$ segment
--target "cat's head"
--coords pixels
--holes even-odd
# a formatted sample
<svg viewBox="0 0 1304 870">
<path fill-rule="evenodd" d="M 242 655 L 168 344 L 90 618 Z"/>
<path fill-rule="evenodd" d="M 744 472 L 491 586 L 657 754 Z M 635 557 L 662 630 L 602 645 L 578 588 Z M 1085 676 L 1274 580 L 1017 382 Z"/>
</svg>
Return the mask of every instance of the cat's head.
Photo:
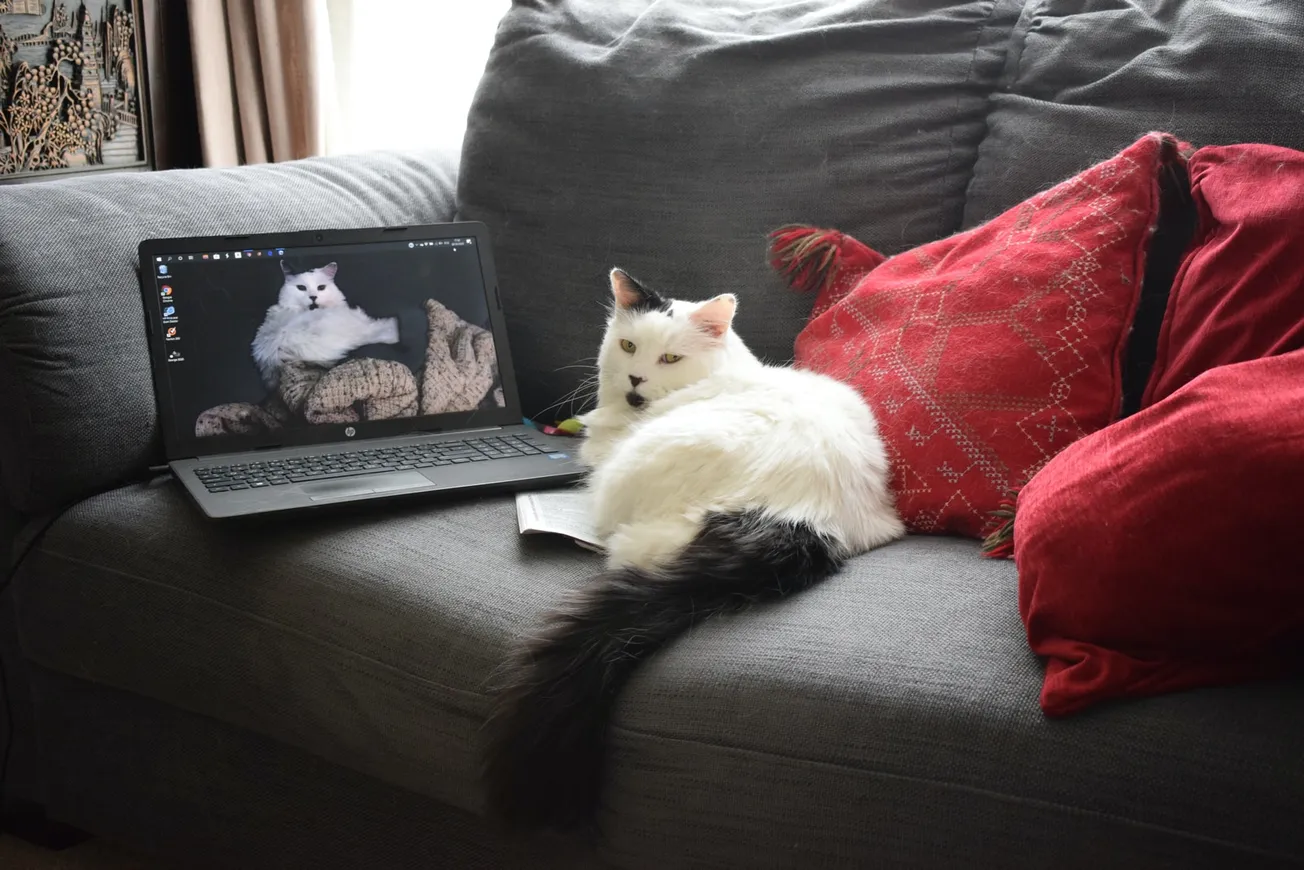
<svg viewBox="0 0 1304 870">
<path fill-rule="evenodd" d="M 636 409 L 708 377 L 732 362 L 736 353 L 746 351 L 730 328 L 737 304 L 734 296 L 727 293 L 699 303 L 665 299 L 618 268 L 609 273 L 613 304 L 599 356 L 599 407 L 621 405 Z"/>
<path fill-rule="evenodd" d="M 347 304 L 345 297 L 333 281 L 337 271 L 337 264 L 333 262 L 312 270 L 297 273 L 293 272 L 281 261 L 284 282 L 278 300 L 279 305 L 294 309 L 311 310 L 343 306 Z"/>
</svg>

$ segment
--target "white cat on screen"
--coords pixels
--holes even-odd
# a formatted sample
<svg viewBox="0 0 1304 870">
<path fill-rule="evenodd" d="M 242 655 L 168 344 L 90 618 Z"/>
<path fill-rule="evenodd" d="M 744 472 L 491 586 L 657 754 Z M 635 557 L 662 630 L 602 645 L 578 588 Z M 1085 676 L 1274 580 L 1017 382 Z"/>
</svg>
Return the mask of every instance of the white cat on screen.
<svg viewBox="0 0 1304 870">
<path fill-rule="evenodd" d="M 290 362 L 327 367 L 335 365 L 357 348 L 370 344 L 396 344 L 399 340 L 397 318 L 371 318 L 361 307 L 351 307 L 334 281 L 338 266 L 335 262 L 305 272 L 293 273 L 282 260 L 281 264 L 284 280 L 277 302 L 269 308 L 252 344 L 253 357 L 268 388 L 273 389 L 279 384 L 281 367 Z"/>
</svg>

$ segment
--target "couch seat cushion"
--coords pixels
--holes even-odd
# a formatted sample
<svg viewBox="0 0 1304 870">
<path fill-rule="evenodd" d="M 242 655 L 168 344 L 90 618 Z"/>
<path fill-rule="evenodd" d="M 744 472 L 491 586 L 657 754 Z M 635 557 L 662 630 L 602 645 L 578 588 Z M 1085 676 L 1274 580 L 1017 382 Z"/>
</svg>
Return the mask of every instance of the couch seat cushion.
<svg viewBox="0 0 1304 870">
<path fill-rule="evenodd" d="M 1108 866 L 1112 848 L 1154 859 L 1145 866 L 1271 863 L 1274 857 L 1304 858 L 1304 782 L 1296 762 L 1304 723 L 1304 692 L 1297 683 L 1202 691 L 1113 706 L 1064 722 L 1047 722 L 1036 705 L 1042 670 L 1023 639 L 1012 564 L 982 559 L 972 542 L 914 537 L 853 561 L 840 577 L 788 602 L 701 625 L 642 668 L 622 698 L 611 743 L 614 762 L 601 818 L 607 854 L 620 866 Z M 469 809 L 482 803 L 475 776 L 478 729 L 488 707 L 482 687 L 514 638 L 596 567 L 598 558 L 564 542 L 519 538 L 511 498 L 405 505 L 341 516 L 223 527 L 202 520 L 171 482 L 123 488 L 79 504 L 52 528 L 19 577 L 21 627 L 26 654 L 50 668 L 139 693 L 258 731 L 341 764 Z"/>
<path fill-rule="evenodd" d="M 316 516 L 224 526 L 205 521 L 170 480 L 150 485 L 130 486 L 84 501 L 58 522 L 31 556 L 19 581 L 23 647 L 28 656 L 55 670 L 139 693 L 269 735 L 349 767 L 470 809 L 479 805 L 476 775 L 477 732 L 488 708 L 481 686 L 529 620 L 599 564 L 598 557 L 566 543 L 519 537 L 511 499 L 406 506 L 348 516 Z"/>
</svg>

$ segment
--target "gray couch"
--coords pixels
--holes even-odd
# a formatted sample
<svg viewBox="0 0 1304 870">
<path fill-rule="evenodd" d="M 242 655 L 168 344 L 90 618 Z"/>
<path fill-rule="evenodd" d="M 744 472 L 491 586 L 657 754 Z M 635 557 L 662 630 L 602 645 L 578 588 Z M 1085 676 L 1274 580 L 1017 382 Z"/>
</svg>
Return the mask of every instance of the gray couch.
<svg viewBox="0 0 1304 870">
<path fill-rule="evenodd" d="M 1304 686 L 1291 681 L 1198 691 L 1111 706 L 1065 721 L 1047 721 L 1036 706 L 1042 671 L 1023 640 L 1012 564 L 982 560 L 973 541 L 914 537 L 854 561 L 838 579 L 786 603 L 701 626 L 646 664 L 621 700 L 610 740 L 611 765 L 596 838 L 518 839 L 483 820 L 476 768 L 487 677 L 519 633 L 595 568 L 594 557 L 562 542 L 518 539 L 510 498 L 400 504 L 347 517 L 310 517 L 237 529 L 202 521 L 173 483 L 148 472 L 161 458 L 133 255 L 146 236 L 480 219 L 491 226 L 527 411 L 542 412 L 577 381 L 570 364 L 595 353 L 605 269 L 618 263 L 672 293 L 739 293 L 741 333 L 768 359 L 785 360 L 811 301 L 784 292 L 764 267 L 764 232 L 792 220 L 837 226 L 890 253 L 970 227 L 1157 128 L 1200 144 L 1259 141 L 1304 148 L 1304 8 L 1270 0 L 845 1 L 836 3 L 518 2 L 502 23 L 460 154 L 379 154 L 232 170 L 123 175 L 0 189 L 0 461 L 8 519 L 23 546 L 42 528 L 3 600 L 3 651 L 16 727 L 9 771 L 10 798 L 37 801 L 56 819 L 212 867 L 1266 867 L 1304 864 Z"/>
</svg>

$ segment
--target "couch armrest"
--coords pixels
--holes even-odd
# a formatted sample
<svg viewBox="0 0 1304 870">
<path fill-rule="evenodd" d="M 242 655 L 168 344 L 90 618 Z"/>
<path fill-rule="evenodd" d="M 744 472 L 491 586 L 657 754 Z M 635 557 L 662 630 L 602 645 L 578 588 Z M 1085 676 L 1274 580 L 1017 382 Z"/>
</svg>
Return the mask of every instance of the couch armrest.
<svg viewBox="0 0 1304 870">
<path fill-rule="evenodd" d="M 8 503 L 24 514 L 46 510 L 141 475 L 163 459 L 136 263 L 137 244 L 145 238 L 233 234 L 426 223 L 452 220 L 456 212 L 457 155 L 444 152 L 380 152 L 238 168 L 107 174 L 0 188 L 0 389 L 0 477 Z"/>
</svg>

